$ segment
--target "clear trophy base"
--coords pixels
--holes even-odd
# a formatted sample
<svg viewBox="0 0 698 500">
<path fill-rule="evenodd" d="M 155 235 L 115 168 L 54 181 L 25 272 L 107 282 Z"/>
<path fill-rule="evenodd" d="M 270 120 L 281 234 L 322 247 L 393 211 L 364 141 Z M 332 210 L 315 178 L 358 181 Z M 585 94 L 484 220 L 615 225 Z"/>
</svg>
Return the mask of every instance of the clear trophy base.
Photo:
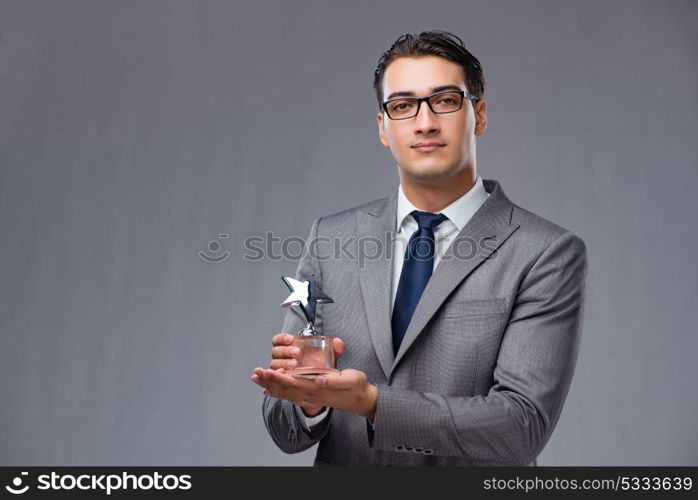
<svg viewBox="0 0 698 500">
<path fill-rule="evenodd" d="M 297 378 L 305 378 L 312 379 L 319 375 L 329 373 L 339 373 L 339 370 L 335 369 L 322 368 L 306 367 L 297 368 L 297 369 L 288 370 L 287 369 L 285 373 Z"/>
<path fill-rule="evenodd" d="M 312 379 L 319 375 L 329 373 L 340 373 L 335 367 L 335 359 L 333 347 L 332 337 L 325 335 L 297 335 L 294 339 L 293 345 L 299 347 L 302 352 L 296 357 L 298 364 L 296 368 L 285 370 L 286 374 L 299 378 L 307 378 Z"/>
</svg>

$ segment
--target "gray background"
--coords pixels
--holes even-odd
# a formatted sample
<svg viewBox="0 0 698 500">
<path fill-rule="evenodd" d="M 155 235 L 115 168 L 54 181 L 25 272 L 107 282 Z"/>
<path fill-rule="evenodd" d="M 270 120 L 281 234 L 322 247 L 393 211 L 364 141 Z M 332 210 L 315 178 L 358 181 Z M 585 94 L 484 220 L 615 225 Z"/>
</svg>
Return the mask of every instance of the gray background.
<svg viewBox="0 0 698 500">
<path fill-rule="evenodd" d="M 696 1 L 549 1 L 425 2 L 95 1 L 1 1 L 0 10 L 0 465 L 220 465 L 311 464 L 314 450 L 288 457 L 275 448 L 261 421 L 261 389 L 248 380 L 255 366 L 269 363 L 269 339 L 281 327 L 285 289 L 278 276 L 295 272 L 295 260 L 245 262 L 243 238 L 266 233 L 306 238 L 312 219 L 390 194 L 397 186 L 396 164 L 378 140 L 371 77 L 379 55 L 402 33 L 441 28 L 457 33 L 484 65 L 490 114 L 487 134 L 478 139 L 478 173 L 500 181 L 507 195 L 516 203 L 576 232 L 587 242 L 590 262 L 585 328 L 576 374 L 560 422 L 538 462 L 543 465 L 698 465 L 696 330 L 693 318 L 698 297 L 697 238 L 698 37 Z M 216 239 L 231 256 L 216 265 L 197 255 Z"/>
</svg>

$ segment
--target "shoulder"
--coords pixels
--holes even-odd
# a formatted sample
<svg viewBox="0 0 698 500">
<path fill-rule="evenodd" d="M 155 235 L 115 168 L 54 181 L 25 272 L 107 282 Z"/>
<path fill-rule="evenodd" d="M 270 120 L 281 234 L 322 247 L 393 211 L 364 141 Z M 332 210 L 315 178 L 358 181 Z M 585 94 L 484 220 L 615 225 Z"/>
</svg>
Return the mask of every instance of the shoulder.
<svg viewBox="0 0 698 500">
<path fill-rule="evenodd" d="M 363 203 L 359 205 L 329 214 L 321 217 L 316 220 L 318 227 L 318 233 L 322 234 L 331 233 L 341 234 L 354 233 L 356 227 L 357 215 L 364 214 L 374 214 L 381 213 L 386 207 L 391 200 L 391 196 L 386 197 Z"/>
<path fill-rule="evenodd" d="M 511 224 L 520 225 L 515 234 L 518 245 L 524 247 L 533 253 L 540 256 L 545 253 L 552 253 L 562 251 L 569 252 L 577 257 L 586 256 L 586 245 L 581 237 L 572 231 L 541 216 L 523 208 L 513 203 Z"/>
</svg>

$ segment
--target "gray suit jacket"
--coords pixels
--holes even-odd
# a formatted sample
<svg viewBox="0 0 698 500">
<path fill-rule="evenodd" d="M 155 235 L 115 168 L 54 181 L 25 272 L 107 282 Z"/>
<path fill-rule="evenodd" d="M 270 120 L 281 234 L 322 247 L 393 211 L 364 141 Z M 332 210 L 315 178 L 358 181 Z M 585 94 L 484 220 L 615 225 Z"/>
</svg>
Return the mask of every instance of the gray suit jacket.
<svg viewBox="0 0 698 500">
<path fill-rule="evenodd" d="M 324 334 L 341 337 L 347 346 L 336 367 L 362 370 L 378 388 L 377 408 L 373 428 L 367 419 L 346 411 L 331 409 L 329 417 L 307 432 L 290 402 L 265 396 L 262 417 L 273 440 L 285 453 L 297 453 L 319 443 L 314 465 L 536 465 L 535 459 L 547 442 L 560 415 L 574 371 L 581 331 L 586 269 L 586 247 L 577 235 L 510 202 L 497 181 L 484 179 L 489 197 L 453 241 L 433 273 L 413 316 L 397 354 L 393 356 L 390 319 L 392 243 L 396 222 L 397 194 L 316 220 L 313 224 L 306 253 L 298 265 L 296 278 L 307 279 L 313 272 L 320 287 L 336 302 L 317 306 L 316 327 Z M 297 333 L 305 324 L 296 312 L 288 310 L 283 325 L 283 332 Z M 345 254 L 333 255 L 336 248 L 344 246 Z"/>
</svg>

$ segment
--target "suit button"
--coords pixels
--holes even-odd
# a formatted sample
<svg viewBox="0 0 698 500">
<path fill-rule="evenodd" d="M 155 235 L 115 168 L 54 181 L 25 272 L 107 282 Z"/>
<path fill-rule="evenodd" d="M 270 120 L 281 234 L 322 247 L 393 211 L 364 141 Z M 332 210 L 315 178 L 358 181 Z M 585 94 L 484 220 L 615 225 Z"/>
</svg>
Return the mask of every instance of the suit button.
<svg viewBox="0 0 698 500">
<path fill-rule="evenodd" d="M 433 450 L 431 449 L 426 449 L 425 448 L 424 453 L 429 455 L 433 453 Z"/>
<path fill-rule="evenodd" d="M 411 446 L 405 446 L 405 451 L 410 452 L 411 452 L 415 449 Z"/>
<path fill-rule="evenodd" d="M 419 447 L 416 447 L 414 451 L 418 453 L 422 453 L 424 452 L 423 448 Z"/>
<path fill-rule="evenodd" d="M 398 451 L 404 451 L 404 446 L 402 444 L 398 444 L 396 445 L 395 446 L 395 450 Z"/>
</svg>

